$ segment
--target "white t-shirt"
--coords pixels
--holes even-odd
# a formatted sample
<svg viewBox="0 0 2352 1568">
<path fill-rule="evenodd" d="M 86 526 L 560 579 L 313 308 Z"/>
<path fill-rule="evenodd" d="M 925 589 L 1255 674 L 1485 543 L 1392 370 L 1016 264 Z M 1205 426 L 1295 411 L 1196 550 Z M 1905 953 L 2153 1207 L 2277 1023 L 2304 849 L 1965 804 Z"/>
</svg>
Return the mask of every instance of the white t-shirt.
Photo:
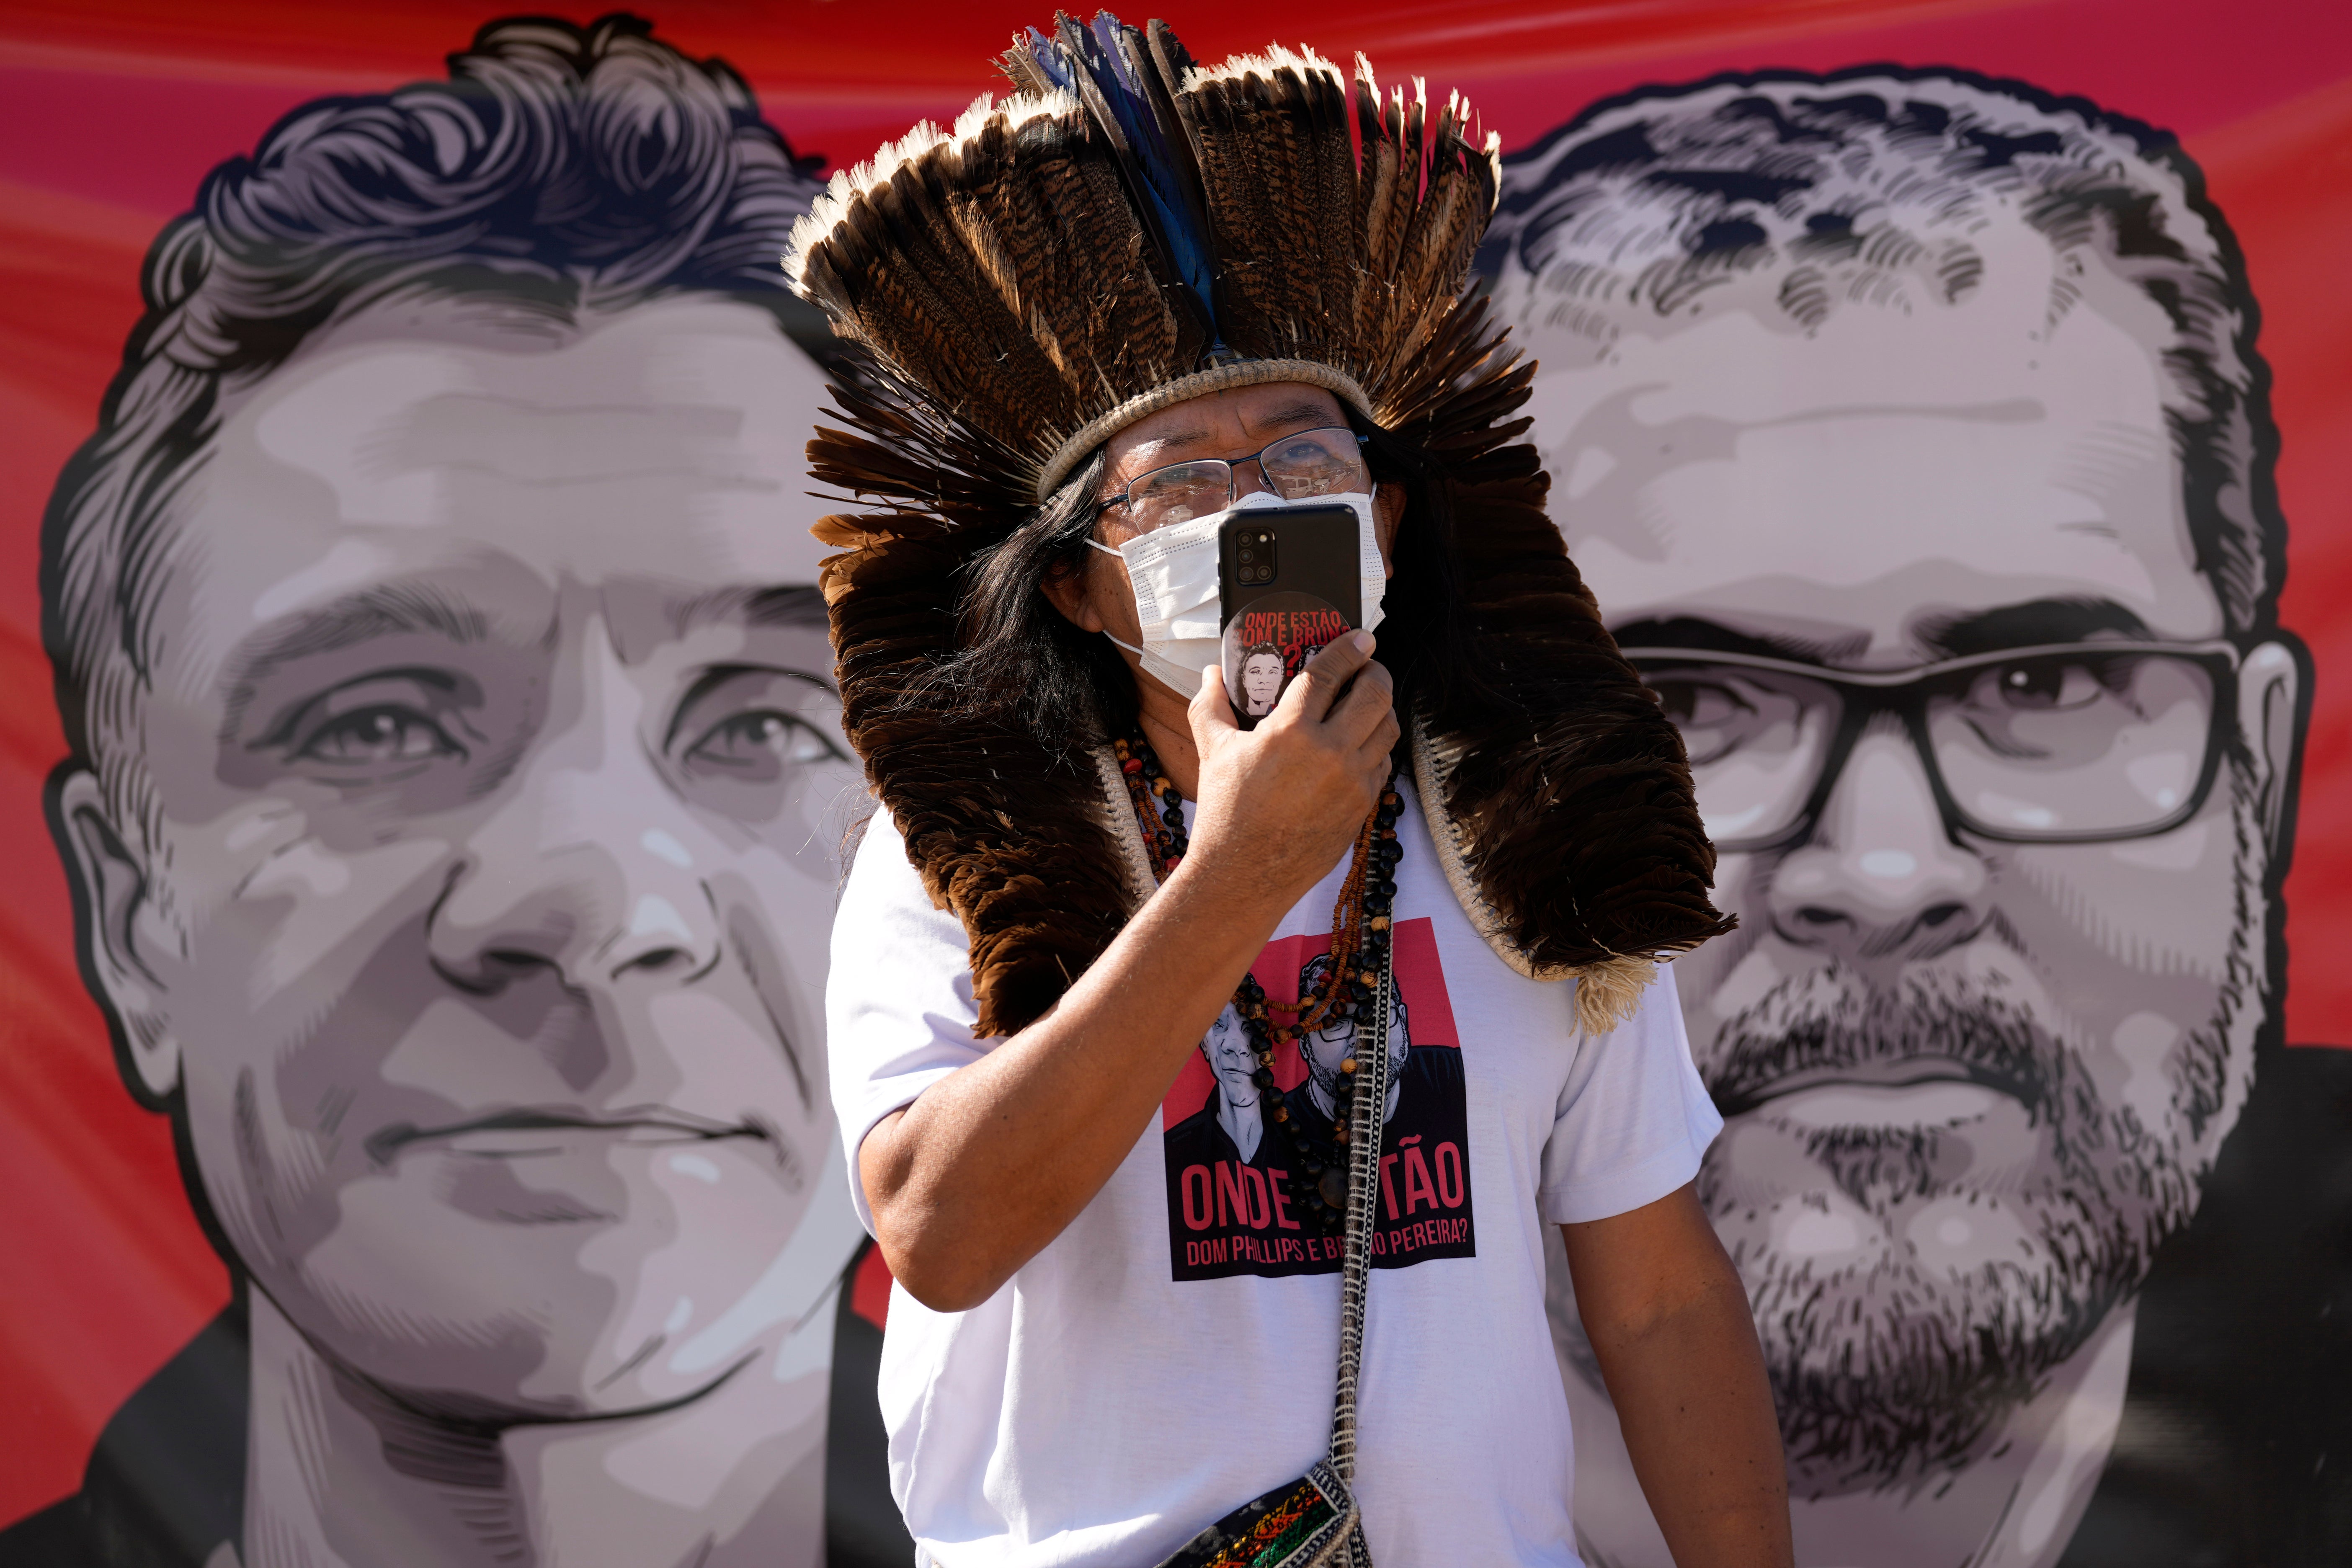
<svg viewBox="0 0 2352 1568">
<path fill-rule="evenodd" d="M 893 1289 L 879 1379 L 893 1491 L 926 1558 L 946 1568 L 1134 1567 L 1157 1563 L 1230 1510 L 1302 1474 L 1327 1448 L 1339 1327 L 1338 1251 L 1299 1210 L 1297 1144 L 1253 1105 L 1225 1017 L 1180 1076 L 1159 1118 L 1072 1224 L 979 1308 L 940 1313 Z M 1500 961 L 1461 912 L 1409 790 L 1394 914 L 1401 1086 L 1384 1137 L 1383 1211 L 1368 1305 L 1356 1481 L 1369 1547 L 1381 1564 L 1578 1564 L 1570 1521 L 1572 1452 L 1568 1412 L 1545 1315 L 1543 1225 L 1604 1218 L 1653 1202 L 1691 1180 L 1721 1123 L 1693 1067 L 1670 975 L 1664 966 L 1633 1022 L 1600 1038 L 1578 1030 L 1570 984 L 1528 981 Z M 876 1121 L 1002 1042 L 971 1037 L 976 1015 L 961 925 L 929 903 L 886 812 L 861 845 L 834 929 L 828 1005 L 831 1079 L 861 1218 L 873 1225 L 856 1174 L 856 1150 Z M 1276 999 L 1296 998 L 1301 969 L 1325 950 L 1344 861 L 1287 915 L 1253 972 Z M 1284 1088 L 1307 1079 L 1308 1061 L 1298 1052 L 1276 1067 Z M 1345 1042 L 1322 1041 L 1314 1054 L 1336 1062 Z M 1328 1104 L 1313 1085 L 1292 1103 Z"/>
</svg>

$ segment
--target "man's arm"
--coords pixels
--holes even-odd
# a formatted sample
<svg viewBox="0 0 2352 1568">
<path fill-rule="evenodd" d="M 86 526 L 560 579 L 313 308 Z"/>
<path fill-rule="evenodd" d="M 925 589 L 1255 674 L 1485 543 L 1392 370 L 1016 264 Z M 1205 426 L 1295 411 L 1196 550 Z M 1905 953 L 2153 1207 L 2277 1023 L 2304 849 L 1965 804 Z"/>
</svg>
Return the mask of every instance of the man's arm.
<svg viewBox="0 0 2352 1568">
<path fill-rule="evenodd" d="M 1679 1568 L 1790 1568 L 1793 1553 L 1784 1460 L 1761 1352 L 1744 1288 L 1689 1184 L 1662 1199 L 1611 1219 L 1561 1226 L 1580 1313 L 1599 1363 L 1640 1484 Z"/>
<path fill-rule="evenodd" d="M 885 1258 L 899 1284 L 934 1310 L 965 1310 L 981 1303 L 1074 1220 L 1124 1160 L 1281 919 L 1339 859 L 1377 800 L 1399 732 L 1388 673 L 1369 660 L 1373 639 L 1361 632 L 1324 647 L 1255 731 L 1239 731 L 1213 667 L 1190 712 L 1201 756 L 1192 844 L 1182 864 L 1047 1015 L 980 1059 L 942 1079 L 866 1134 L 856 1164 Z"/>
</svg>

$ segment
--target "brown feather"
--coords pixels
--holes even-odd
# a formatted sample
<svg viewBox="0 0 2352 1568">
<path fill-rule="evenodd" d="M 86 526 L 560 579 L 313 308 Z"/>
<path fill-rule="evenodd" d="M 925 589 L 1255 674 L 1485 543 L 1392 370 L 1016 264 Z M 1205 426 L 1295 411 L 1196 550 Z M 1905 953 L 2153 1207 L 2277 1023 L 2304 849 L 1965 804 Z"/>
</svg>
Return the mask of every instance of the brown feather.
<svg viewBox="0 0 2352 1568">
<path fill-rule="evenodd" d="M 839 182 L 796 259 L 795 283 L 855 348 L 807 450 L 812 476 L 846 503 L 817 526 L 841 687 L 845 731 L 932 897 L 967 927 L 982 1034 L 1012 1033 L 1034 1019 L 1098 956 L 1132 910 L 1113 828 L 1125 800 L 1107 796 L 1084 757 L 1092 737 L 1020 734 L 954 718 L 927 678 L 955 651 L 962 568 L 1029 516 L 1032 477 L 1069 432 L 1197 366 L 1209 343 L 1201 322 L 1179 309 L 1105 140 L 1069 100 L 1029 98 L 970 117 L 953 135 L 904 143 L 886 168 Z M 1707 902 L 1712 864 L 1675 731 L 1617 651 L 1545 510 L 1549 482 L 1524 436 L 1531 374 L 1482 302 L 1459 297 L 1496 195 L 1495 172 L 1454 101 L 1438 107 L 1281 56 L 1202 73 L 1162 23 L 1129 40 L 1132 59 L 1168 91 L 1219 258 L 1217 310 L 1227 342 L 1248 354 L 1314 358 L 1357 376 L 1381 422 L 1427 450 L 1454 513 L 1466 607 L 1507 676 L 1492 705 L 1425 715 L 1441 805 L 1463 832 L 1467 865 L 1517 952 L 1545 973 L 1583 964 L 1623 990 L 1622 957 L 1681 950 L 1728 927 Z M 1032 95 L 1048 90 L 1017 48 L 1007 74 Z"/>
</svg>

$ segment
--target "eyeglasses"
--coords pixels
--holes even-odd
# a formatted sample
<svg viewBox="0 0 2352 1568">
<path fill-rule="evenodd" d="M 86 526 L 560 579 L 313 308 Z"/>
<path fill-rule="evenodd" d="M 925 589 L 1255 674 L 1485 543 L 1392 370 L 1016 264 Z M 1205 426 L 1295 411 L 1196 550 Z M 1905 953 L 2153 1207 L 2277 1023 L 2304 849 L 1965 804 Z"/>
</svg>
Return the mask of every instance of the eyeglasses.
<svg viewBox="0 0 2352 1568">
<path fill-rule="evenodd" d="M 1257 463 L 1267 489 L 1286 500 L 1372 490 L 1370 472 L 1360 449 L 1366 439 L 1347 427 L 1321 427 L 1286 435 L 1252 455 L 1233 459 L 1197 459 L 1153 469 L 1134 479 L 1122 491 L 1096 504 L 1096 513 L 1123 504 L 1129 524 L 1140 533 L 1223 510 L 1236 500 L 1235 470 L 1244 464 Z"/>
<path fill-rule="evenodd" d="M 2230 644 L 2098 642 L 2011 648 L 1890 672 L 1849 671 L 1747 654 L 1667 647 L 1623 648 L 1684 736 L 1701 813 L 1718 850 L 1737 852 L 1790 846 L 1810 834 L 1860 738 L 1883 713 L 1897 716 L 1916 753 L 1948 833 L 2015 843 L 2097 842 L 2156 836 L 2185 823 L 2204 806 L 2233 724 L 2239 651 Z"/>
</svg>

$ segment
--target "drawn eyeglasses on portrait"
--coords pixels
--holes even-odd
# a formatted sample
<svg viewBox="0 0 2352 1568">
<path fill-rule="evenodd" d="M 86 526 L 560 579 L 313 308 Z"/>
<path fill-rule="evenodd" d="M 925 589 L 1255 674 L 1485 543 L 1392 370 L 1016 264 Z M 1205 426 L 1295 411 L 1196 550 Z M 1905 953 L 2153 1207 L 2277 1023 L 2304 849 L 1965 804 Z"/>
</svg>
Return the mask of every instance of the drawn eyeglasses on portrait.
<svg viewBox="0 0 2352 1568">
<path fill-rule="evenodd" d="M 1864 732 L 1892 716 L 1910 741 L 1949 832 L 2016 844 L 2114 841 L 2162 834 L 2189 820 L 2204 806 L 2233 725 L 2239 649 L 2226 642 L 2099 641 L 2007 648 L 1891 671 L 1855 671 L 1742 652 L 1646 646 L 1623 648 L 1684 735 L 1702 815 L 1719 851 L 1746 852 L 1789 846 L 1809 834 Z"/>
</svg>

